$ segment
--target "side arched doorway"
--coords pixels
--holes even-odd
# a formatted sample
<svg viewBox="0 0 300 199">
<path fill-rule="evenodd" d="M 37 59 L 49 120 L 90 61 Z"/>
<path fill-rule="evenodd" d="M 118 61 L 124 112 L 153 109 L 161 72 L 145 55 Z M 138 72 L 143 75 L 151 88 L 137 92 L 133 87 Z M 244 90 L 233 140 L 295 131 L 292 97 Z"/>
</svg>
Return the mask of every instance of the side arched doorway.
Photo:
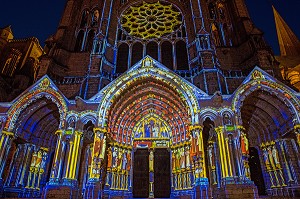
<svg viewBox="0 0 300 199">
<path fill-rule="evenodd" d="M 10 149 L 4 158 L 6 159 L 6 163 L 4 167 L 3 177 L 4 183 L 4 197 L 14 197 L 41 198 L 41 192 L 49 180 L 52 162 L 57 139 L 55 133 L 58 129 L 60 124 L 60 113 L 57 105 L 51 99 L 44 97 L 40 98 L 36 99 L 27 105 L 19 114 L 13 129 L 12 130 L 14 136 L 10 143 L 7 145 Z"/>
<path fill-rule="evenodd" d="M 294 123 L 297 116 L 294 112 L 288 94 L 284 95 L 284 96 L 271 88 L 262 87 L 264 88 L 255 90 L 245 97 L 242 103 L 241 109 L 241 117 L 244 128 L 241 133 L 241 139 L 245 146 L 242 150 L 244 163 L 246 170 L 246 175 L 254 182 L 258 189 L 260 195 L 287 196 L 296 196 L 298 188 L 295 182 L 299 179 L 299 175 L 295 171 L 300 169 L 294 158 L 297 158 L 296 152 L 297 150 L 296 138 L 294 128 Z"/>
</svg>

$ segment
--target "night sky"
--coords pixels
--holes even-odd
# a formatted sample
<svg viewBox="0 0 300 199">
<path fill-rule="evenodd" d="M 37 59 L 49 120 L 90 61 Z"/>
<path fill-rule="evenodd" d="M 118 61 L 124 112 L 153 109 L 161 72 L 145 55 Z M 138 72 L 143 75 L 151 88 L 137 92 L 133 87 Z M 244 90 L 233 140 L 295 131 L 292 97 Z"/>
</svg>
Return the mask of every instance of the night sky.
<svg viewBox="0 0 300 199">
<path fill-rule="evenodd" d="M 40 40 L 42 47 L 47 37 L 55 32 L 62 14 L 64 6 L 66 0 L 8 0 L 2 0 L 0 8 L 0 26 L 1 28 L 7 25 L 12 25 L 12 28 L 15 38 L 24 38 L 32 36 L 36 36 Z M 279 54 L 277 39 L 273 15 L 270 3 L 271 0 L 245 0 L 249 8 L 250 15 L 257 27 L 265 32 L 265 37 L 268 43 L 273 47 L 275 54 Z M 300 0 L 273 0 L 273 3 L 279 12 L 300 39 L 300 22 L 299 18 L 300 6 Z"/>
</svg>

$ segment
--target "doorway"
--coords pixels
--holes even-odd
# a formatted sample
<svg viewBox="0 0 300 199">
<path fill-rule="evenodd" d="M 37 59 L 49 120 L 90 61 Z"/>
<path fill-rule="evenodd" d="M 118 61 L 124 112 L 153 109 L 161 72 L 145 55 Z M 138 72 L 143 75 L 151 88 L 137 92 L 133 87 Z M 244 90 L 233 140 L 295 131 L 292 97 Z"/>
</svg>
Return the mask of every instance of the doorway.
<svg viewBox="0 0 300 199">
<path fill-rule="evenodd" d="M 165 148 L 156 148 L 154 151 L 154 198 L 169 198 L 171 191 L 171 181 L 170 152 Z M 134 152 L 133 183 L 133 198 L 149 198 L 149 181 L 149 153 L 148 149 L 138 149 Z"/>
<path fill-rule="evenodd" d="M 258 151 L 256 148 L 252 147 L 250 147 L 250 156 L 249 161 L 250 173 L 251 179 L 257 187 L 259 195 L 266 195 L 266 190 L 263 176 L 260 161 Z"/>
<path fill-rule="evenodd" d="M 149 153 L 148 149 L 137 149 L 134 153 L 134 158 L 133 177 L 133 197 L 138 198 L 148 198 L 149 194 Z"/>
<path fill-rule="evenodd" d="M 154 197 L 157 198 L 168 198 L 170 197 L 171 189 L 171 178 L 170 159 L 170 152 L 166 149 L 155 149 L 154 154 Z"/>
</svg>

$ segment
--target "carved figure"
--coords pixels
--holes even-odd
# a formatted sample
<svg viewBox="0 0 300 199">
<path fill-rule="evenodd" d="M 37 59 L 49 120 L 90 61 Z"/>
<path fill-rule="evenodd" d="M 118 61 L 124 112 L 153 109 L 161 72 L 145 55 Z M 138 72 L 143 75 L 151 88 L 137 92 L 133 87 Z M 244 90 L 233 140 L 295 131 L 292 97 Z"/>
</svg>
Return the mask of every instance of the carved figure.
<svg viewBox="0 0 300 199">
<path fill-rule="evenodd" d="M 149 171 L 153 171 L 154 169 L 154 158 L 153 151 L 150 151 L 149 160 Z"/>
<path fill-rule="evenodd" d="M 37 158 L 37 153 L 35 150 L 32 155 L 31 164 L 30 165 L 31 167 L 35 167 Z"/>
<path fill-rule="evenodd" d="M 186 163 L 186 167 L 189 168 L 190 166 L 190 151 L 188 147 L 186 147 L 185 152 Z"/>
<path fill-rule="evenodd" d="M 112 155 L 111 148 L 108 149 L 107 160 L 107 167 L 110 168 L 111 168 L 112 164 Z"/>
<path fill-rule="evenodd" d="M 246 155 L 249 154 L 249 142 L 247 138 L 245 133 L 242 133 L 241 136 L 241 146 L 242 154 Z"/>
<path fill-rule="evenodd" d="M 117 162 L 118 156 L 117 158 L 118 153 L 118 149 L 117 148 L 113 148 L 113 164 L 112 164 L 115 169 L 117 166 Z"/>
<path fill-rule="evenodd" d="M 272 148 L 272 155 L 274 159 L 274 163 L 275 161 L 276 166 L 279 165 L 280 165 L 279 157 L 278 156 L 278 152 L 275 146 L 275 144 Z"/>
<path fill-rule="evenodd" d="M 130 171 L 131 167 L 131 153 L 129 150 L 127 153 L 127 171 Z"/>
<path fill-rule="evenodd" d="M 184 148 L 183 146 L 180 150 L 180 167 L 181 169 L 185 168 L 185 153 Z"/>
</svg>

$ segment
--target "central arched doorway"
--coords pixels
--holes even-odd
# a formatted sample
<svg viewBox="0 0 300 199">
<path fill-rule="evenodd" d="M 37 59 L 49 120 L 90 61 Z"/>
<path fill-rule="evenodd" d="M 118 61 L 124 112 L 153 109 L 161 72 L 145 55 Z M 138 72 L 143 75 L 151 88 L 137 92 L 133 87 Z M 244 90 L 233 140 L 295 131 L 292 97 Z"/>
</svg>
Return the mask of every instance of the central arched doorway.
<svg viewBox="0 0 300 199">
<path fill-rule="evenodd" d="M 173 87 L 163 82 L 150 77 L 140 79 L 131 84 L 129 88 L 125 90 L 118 97 L 114 99 L 108 114 L 108 134 L 110 134 L 113 140 L 109 147 L 112 153 L 111 164 L 108 162 L 108 172 L 111 176 L 110 189 L 128 189 L 132 191 L 133 197 L 170 197 L 171 189 L 186 189 L 191 188 L 191 171 L 184 174 L 181 172 L 191 166 L 188 144 L 183 143 L 189 141 L 189 130 L 188 126 L 191 117 L 188 113 L 187 105 Z"/>
<path fill-rule="evenodd" d="M 196 124 L 199 107 L 194 92 L 188 84 L 175 75 L 167 71 L 163 68 L 154 67 L 152 59 L 147 57 L 141 62 L 142 68 L 134 68 L 108 87 L 103 97 L 99 107 L 99 122 L 101 127 L 100 131 L 107 136 L 107 144 L 106 159 L 104 167 L 106 171 L 106 177 L 104 189 L 104 194 L 117 197 L 121 195 L 128 197 L 145 198 L 151 197 L 162 198 L 169 198 L 175 195 L 193 195 L 194 169 L 200 166 L 193 167 L 191 137 L 199 133 L 200 126 Z M 190 132 L 192 128 L 195 133 L 192 135 Z M 200 176 L 199 171 L 197 176 Z"/>
</svg>

